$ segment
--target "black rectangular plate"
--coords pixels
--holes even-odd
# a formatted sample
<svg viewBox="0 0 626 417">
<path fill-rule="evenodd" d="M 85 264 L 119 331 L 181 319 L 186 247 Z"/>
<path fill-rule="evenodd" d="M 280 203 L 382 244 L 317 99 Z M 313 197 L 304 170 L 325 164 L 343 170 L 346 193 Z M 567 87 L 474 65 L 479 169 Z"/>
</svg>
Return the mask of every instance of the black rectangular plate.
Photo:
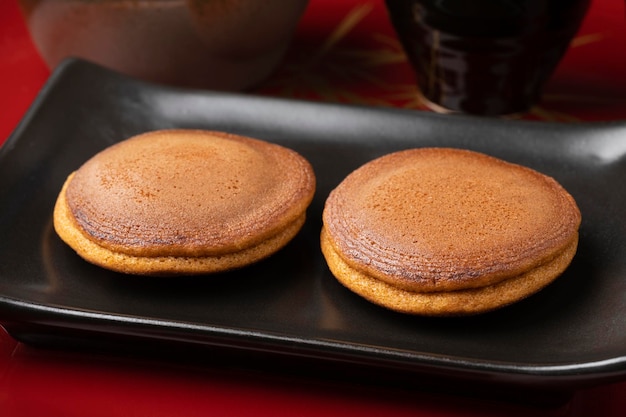
<svg viewBox="0 0 626 417">
<path fill-rule="evenodd" d="M 461 379 L 567 388 L 620 379 L 626 372 L 626 155 L 626 123 L 557 124 L 430 114 L 421 112 L 292 101 L 246 95 L 175 89 L 143 83 L 80 60 L 68 60 L 55 72 L 15 132 L 0 151 L 0 321 L 17 340 L 41 345 L 85 341 L 95 336 L 112 341 L 126 335 L 136 342 L 167 341 L 179 346 L 226 347 L 288 356 L 352 363 L 364 368 L 389 369 Z M 371 159 L 396 150 L 427 146 L 445 146 L 472 149 L 528 166 L 554 177 L 577 199 L 583 215 L 579 252 L 564 275 L 543 291 L 515 305 L 485 315 L 461 318 L 428 318 L 404 316 L 370 304 L 338 285 L 328 270 L 319 249 L 321 214 L 326 195 L 351 171 Z M 283 250 L 266 261 L 239 271 L 211 276 L 160 279 L 119 275 L 85 263 L 55 235 L 52 226 L 52 208 L 65 177 L 99 150 L 135 134 L 161 128 L 204 128 L 249 135 L 293 148 L 311 161 L 319 182 L 304 230 Z"/>
</svg>

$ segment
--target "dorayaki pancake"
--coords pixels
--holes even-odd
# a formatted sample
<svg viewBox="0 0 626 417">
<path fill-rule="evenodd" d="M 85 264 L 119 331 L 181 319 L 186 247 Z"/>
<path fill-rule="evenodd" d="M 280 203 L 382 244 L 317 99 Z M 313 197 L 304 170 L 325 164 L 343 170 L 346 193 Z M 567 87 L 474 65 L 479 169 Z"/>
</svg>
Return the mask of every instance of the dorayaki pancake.
<svg viewBox="0 0 626 417">
<path fill-rule="evenodd" d="M 297 233 L 305 221 L 306 211 L 315 191 L 315 177 L 309 162 L 294 151 L 268 142 L 221 132 L 194 130 L 163 130 L 142 134 L 116 144 L 98 153 L 68 177 L 59 195 L 54 212 L 54 227 L 60 237 L 84 259 L 105 268 L 124 273 L 149 275 L 204 274 L 239 268 L 269 256 L 287 244 Z"/>
<path fill-rule="evenodd" d="M 347 176 L 328 197 L 323 213 L 322 250 L 331 271 L 342 284 L 374 303 L 401 312 L 425 315 L 460 315 L 489 311 L 520 300 L 538 291 L 554 280 L 568 267 L 576 251 L 581 214 L 572 196 L 553 179 L 534 170 L 475 152 L 448 148 L 423 148 L 396 152 L 367 163 Z"/>
</svg>

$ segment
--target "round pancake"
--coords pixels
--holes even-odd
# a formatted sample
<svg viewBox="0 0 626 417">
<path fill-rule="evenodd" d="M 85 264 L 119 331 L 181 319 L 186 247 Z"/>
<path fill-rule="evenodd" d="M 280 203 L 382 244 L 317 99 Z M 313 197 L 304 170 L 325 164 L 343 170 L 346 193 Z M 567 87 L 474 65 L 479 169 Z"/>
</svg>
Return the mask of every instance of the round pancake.
<svg viewBox="0 0 626 417">
<path fill-rule="evenodd" d="M 238 268 L 267 257 L 287 244 L 301 228 L 315 189 L 315 177 L 310 164 L 295 151 L 265 141 L 219 132 L 192 130 L 162 130 L 139 135 L 109 147 L 93 157 L 68 177 L 58 198 L 54 213 L 54 224 L 58 235 L 85 259 L 95 264 L 120 272 L 151 275 L 202 274 Z"/>
<path fill-rule="evenodd" d="M 445 148 L 422 148 L 393 153 L 369 162 L 349 175 L 328 197 L 323 214 L 322 246 L 331 270 L 343 284 L 371 300 L 392 308 L 417 314 L 463 314 L 488 310 L 511 303 L 535 292 L 556 278 L 569 264 L 577 248 L 580 213 L 573 198 L 553 179 L 531 169 L 475 152 Z M 419 297 L 410 307 L 398 307 L 398 298 Z M 484 299 L 486 292 L 508 292 L 507 296 L 490 296 L 490 302 Z M 467 297 L 476 299 L 475 307 L 470 307 Z M 445 299 L 432 305 L 434 298 Z"/>
</svg>

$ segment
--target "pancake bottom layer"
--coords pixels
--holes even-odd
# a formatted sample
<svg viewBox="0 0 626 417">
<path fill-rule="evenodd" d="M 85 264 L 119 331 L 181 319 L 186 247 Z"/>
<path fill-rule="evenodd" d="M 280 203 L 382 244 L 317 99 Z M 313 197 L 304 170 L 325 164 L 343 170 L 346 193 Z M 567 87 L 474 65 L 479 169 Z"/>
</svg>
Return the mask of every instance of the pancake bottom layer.
<svg viewBox="0 0 626 417">
<path fill-rule="evenodd" d="M 367 275 L 351 267 L 344 261 L 336 250 L 327 232 L 322 228 L 321 241 L 322 251 L 333 274 L 339 282 L 352 291 L 373 303 L 398 312 L 431 316 L 451 316 L 475 314 L 486 312 L 514 303 L 537 292 L 552 282 L 568 267 L 576 252 L 578 244 L 578 234 L 563 251 L 549 261 L 524 273 L 484 287 L 438 292 L 415 292 L 402 289 Z"/>
<path fill-rule="evenodd" d="M 305 214 L 288 224 L 274 236 L 255 246 L 245 248 L 240 251 L 217 256 L 201 256 L 197 257 L 183 256 L 135 256 L 113 251 L 98 245 L 84 235 L 76 224 L 71 214 L 65 196 L 69 179 L 63 187 L 54 209 L 54 226 L 61 239 L 67 243 L 84 259 L 93 264 L 115 271 L 129 274 L 157 276 L 210 274 L 243 267 L 268 257 L 286 245 L 299 232 L 305 221 Z"/>
</svg>

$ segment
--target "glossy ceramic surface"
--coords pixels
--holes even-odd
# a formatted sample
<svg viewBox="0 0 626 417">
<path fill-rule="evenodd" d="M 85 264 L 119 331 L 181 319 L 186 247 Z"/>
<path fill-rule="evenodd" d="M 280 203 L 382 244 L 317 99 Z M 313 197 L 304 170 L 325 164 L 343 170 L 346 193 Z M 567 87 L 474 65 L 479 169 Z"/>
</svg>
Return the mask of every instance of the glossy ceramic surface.
<svg viewBox="0 0 626 417">
<path fill-rule="evenodd" d="M 421 112 L 321 104 L 161 87 L 138 82 L 85 62 L 72 60 L 59 67 L 12 136 L 0 150 L 0 320 L 17 340 L 40 345 L 76 344 L 122 345 L 131 337 L 136 347 L 166 340 L 175 346 L 222 347 L 356 364 L 367 369 L 401 369 L 407 372 L 474 381 L 568 387 L 622 378 L 626 371 L 626 195 L 621 184 L 626 174 L 626 124 L 621 122 L 598 124 L 555 124 L 431 114 Z M 395 150 L 426 146 L 446 146 L 473 149 L 534 168 L 556 178 L 577 199 L 583 216 L 579 252 L 564 275 L 540 293 L 511 307 L 476 317 L 439 319 L 403 316 L 372 305 L 340 286 L 329 273 L 319 249 L 320 214 L 327 195 L 350 171 L 373 158 Z M 160 279 L 119 275 L 85 263 L 55 235 L 52 226 L 52 207 L 65 177 L 96 152 L 118 141 L 144 131 L 172 127 L 216 129 L 254 136 L 293 148 L 310 160 L 318 176 L 318 188 L 304 229 L 290 245 L 270 259 L 240 271 L 213 276 Z"/>
</svg>

